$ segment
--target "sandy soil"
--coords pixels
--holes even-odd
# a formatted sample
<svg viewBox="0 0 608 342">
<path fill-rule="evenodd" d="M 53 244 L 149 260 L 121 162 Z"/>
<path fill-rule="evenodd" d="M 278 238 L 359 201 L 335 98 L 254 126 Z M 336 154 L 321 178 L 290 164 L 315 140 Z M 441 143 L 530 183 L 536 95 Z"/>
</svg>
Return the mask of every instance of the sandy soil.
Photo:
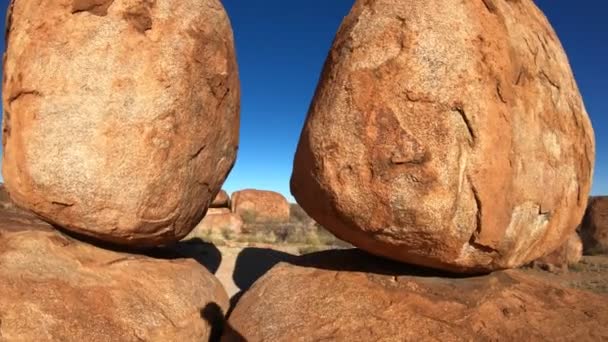
<svg viewBox="0 0 608 342">
<path fill-rule="evenodd" d="M 196 253 L 196 259 L 207 267 L 211 272 L 215 274 L 226 289 L 230 297 L 237 301 L 240 293 L 251 287 L 253 283 L 279 262 L 289 262 L 298 256 L 299 246 L 288 245 L 246 244 L 232 243 L 228 245 L 217 247 L 211 244 L 203 243 L 199 242 L 194 244 L 196 250 L 191 250 L 189 254 Z M 599 294 L 608 295 L 608 256 L 585 256 L 581 262 L 566 272 L 560 273 L 552 273 L 541 269 L 525 267 L 521 271 L 559 284 L 563 286 L 583 290 L 591 291 Z"/>
</svg>

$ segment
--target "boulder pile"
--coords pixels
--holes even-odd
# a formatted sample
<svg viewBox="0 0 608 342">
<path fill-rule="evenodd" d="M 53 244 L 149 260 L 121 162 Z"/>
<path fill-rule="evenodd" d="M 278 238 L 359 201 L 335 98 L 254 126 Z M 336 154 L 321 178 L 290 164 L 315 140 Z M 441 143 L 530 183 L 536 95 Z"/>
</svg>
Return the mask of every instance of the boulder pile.
<svg viewBox="0 0 608 342">
<path fill-rule="evenodd" d="M 11 0 L 8 11 L 3 76 L 3 175 L 8 193 L 0 195 L 0 341 L 204 341 L 217 337 L 223 315 L 228 309 L 228 297 L 217 279 L 196 261 L 171 252 L 171 245 L 186 236 L 200 221 L 235 162 L 239 132 L 240 90 L 232 30 L 228 17 L 219 0 L 107 1 L 55 1 Z"/>
<path fill-rule="evenodd" d="M 374 254 L 396 260 L 454 272 L 475 273 L 518 267 L 549 253 L 564 243 L 580 222 L 585 210 L 594 166 L 594 134 L 566 55 L 552 27 L 533 1 L 358 0 L 341 26 L 327 61 L 296 151 L 291 186 L 293 195 L 308 214 L 340 238 Z"/>
</svg>

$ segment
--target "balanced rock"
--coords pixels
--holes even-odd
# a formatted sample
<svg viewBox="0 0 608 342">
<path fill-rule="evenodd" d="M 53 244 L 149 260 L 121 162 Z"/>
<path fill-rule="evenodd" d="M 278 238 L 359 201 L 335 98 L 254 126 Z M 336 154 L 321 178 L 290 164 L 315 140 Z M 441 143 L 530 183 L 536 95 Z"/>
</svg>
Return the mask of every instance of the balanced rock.
<svg viewBox="0 0 608 342">
<path fill-rule="evenodd" d="M 214 194 L 218 191 L 235 160 L 238 141 L 240 92 L 231 26 L 219 0 L 166 0 L 158 1 L 124 0 L 44 1 L 20 0 L 11 2 L 9 10 L 3 87 L 4 131 L 4 150 L 3 173 L 10 195 L 21 206 L 31 210 L 50 222 L 75 232 L 118 244 L 149 246 L 175 241 L 187 235 L 201 219 Z"/>
<path fill-rule="evenodd" d="M 580 229 L 584 247 L 585 254 L 608 254 L 608 197 L 593 197 L 590 200 L 583 222 Z"/>
<path fill-rule="evenodd" d="M 570 238 L 564 244 L 554 251 L 549 254 L 534 261 L 533 265 L 549 271 L 564 271 L 568 270 L 568 267 L 578 264 L 581 260 L 583 255 L 583 243 L 577 232 L 571 234 Z"/>
<path fill-rule="evenodd" d="M 344 250 L 319 253 L 304 257 L 293 264 L 281 263 L 266 274 L 240 299 L 229 319 L 224 341 L 415 341 L 424 340 L 449 341 L 527 341 L 531 340 L 598 341 L 608 338 L 608 297 L 557 286 L 517 270 L 499 271 L 485 276 L 468 278 L 451 278 L 408 266 L 391 264 L 365 255 L 361 252 Z"/>
<path fill-rule="evenodd" d="M 340 28 L 327 61 L 298 146 L 291 183 L 292 192 L 298 202 L 313 218 L 340 238 L 375 254 L 406 262 L 460 272 L 481 272 L 520 266 L 546 254 L 564 243 L 580 222 L 586 206 L 594 166 L 595 144 L 593 131 L 565 53 L 551 25 L 532 1 L 358 0 Z"/>
<path fill-rule="evenodd" d="M 285 197 L 278 193 L 270 191 L 256 190 L 249 189 L 236 192 L 232 194 L 231 203 L 232 211 L 240 215 L 244 221 L 263 223 L 275 223 L 288 222 L 290 217 L 290 207 L 288 202 Z"/>
<path fill-rule="evenodd" d="M 222 190 L 216 195 L 216 196 L 212 202 L 210 206 L 210 207 L 215 208 L 229 208 L 230 206 L 230 198 L 226 191 Z"/>
<path fill-rule="evenodd" d="M 217 320 L 228 308 L 228 297 L 218 280 L 196 261 L 185 259 L 162 260 L 144 256 L 121 253 L 102 249 L 77 241 L 56 231 L 48 224 L 22 212 L 0 209 L 0 341 L 11 341 L 205 341 L 221 327 L 215 326 Z"/>
</svg>

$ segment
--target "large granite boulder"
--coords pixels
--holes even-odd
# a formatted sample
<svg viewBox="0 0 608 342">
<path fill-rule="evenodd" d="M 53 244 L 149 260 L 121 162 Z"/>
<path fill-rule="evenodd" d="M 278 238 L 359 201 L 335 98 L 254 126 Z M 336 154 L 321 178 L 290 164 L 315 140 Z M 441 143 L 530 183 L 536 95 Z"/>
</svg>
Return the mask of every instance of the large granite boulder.
<svg viewBox="0 0 608 342">
<path fill-rule="evenodd" d="M 425 340 L 448 341 L 532 341 L 538 340 L 599 341 L 608 338 L 608 297 L 560 287 L 516 270 L 500 271 L 485 276 L 468 278 L 451 278 L 444 274 L 433 274 L 426 270 L 379 260 L 355 250 L 318 253 L 300 258 L 293 264 L 281 263 L 264 276 L 240 299 L 229 319 L 224 341 L 414 341 Z"/>
<path fill-rule="evenodd" d="M 229 307 L 228 297 L 219 281 L 201 265 L 192 259 L 161 259 L 106 250 L 75 240 L 56 231 L 48 224 L 17 208 L 9 209 L 1 208 L 0 216 L 0 341 L 89 341 L 93 342 L 118 341 L 206 341 L 221 330 L 218 320 Z"/>
<path fill-rule="evenodd" d="M 149 246 L 175 241 L 187 235 L 201 219 L 214 194 L 219 190 L 235 160 L 238 142 L 240 93 L 231 26 L 219 0 L 94 0 L 64 0 L 50 1 L 12 0 L 9 9 L 3 85 L 3 176 L 12 198 L 20 205 L 35 212 L 49 221 L 75 232 L 117 244 Z"/>
<path fill-rule="evenodd" d="M 608 254 L 608 197 L 605 196 L 601 197 L 595 197 L 591 198 L 582 224 L 580 230 L 583 241 L 584 249 L 585 254 Z"/>
<path fill-rule="evenodd" d="M 232 212 L 240 215 L 245 222 L 270 223 L 284 223 L 289 221 L 290 217 L 290 206 L 285 197 L 278 193 L 270 191 L 248 189 L 239 191 L 232 193 L 231 203 Z"/>
<path fill-rule="evenodd" d="M 594 134 L 566 55 L 551 25 L 532 1 L 358 0 L 340 28 L 327 61 L 301 137 L 295 159 L 291 187 L 296 200 L 318 222 L 344 240 L 375 254 L 406 262 L 460 272 L 482 272 L 521 266 L 546 254 L 563 244 L 579 224 L 585 210 L 594 166 Z"/>
</svg>

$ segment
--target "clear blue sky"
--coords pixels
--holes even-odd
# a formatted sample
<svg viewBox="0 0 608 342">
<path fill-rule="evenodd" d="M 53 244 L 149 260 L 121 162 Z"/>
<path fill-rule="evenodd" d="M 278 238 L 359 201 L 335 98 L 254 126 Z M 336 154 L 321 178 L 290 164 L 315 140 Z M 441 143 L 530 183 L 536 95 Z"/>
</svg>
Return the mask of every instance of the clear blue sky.
<svg viewBox="0 0 608 342">
<path fill-rule="evenodd" d="M 223 0 L 224 4 L 233 24 L 242 86 L 241 140 L 237 163 L 225 185 L 228 192 L 244 188 L 258 188 L 279 191 L 290 198 L 289 185 L 293 157 L 302 125 L 322 67 L 336 31 L 352 4 L 353 0 L 319 0 L 297 1 L 273 0 Z M 537 4 L 543 9 L 557 31 L 567 51 L 595 130 L 597 142 L 596 170 L 593 190 L 593 194 L 608 194 L 608 92 L 608 62 L 607 26 L 605 16 L 608 11 L 608 4 L 602 1 L 538 0 Z M 2 0 L 0 17 L 4 19 L 8 0 Z M 4 50 L 4 29 L 2 31 L 2 50 Z"/>
</svg>

